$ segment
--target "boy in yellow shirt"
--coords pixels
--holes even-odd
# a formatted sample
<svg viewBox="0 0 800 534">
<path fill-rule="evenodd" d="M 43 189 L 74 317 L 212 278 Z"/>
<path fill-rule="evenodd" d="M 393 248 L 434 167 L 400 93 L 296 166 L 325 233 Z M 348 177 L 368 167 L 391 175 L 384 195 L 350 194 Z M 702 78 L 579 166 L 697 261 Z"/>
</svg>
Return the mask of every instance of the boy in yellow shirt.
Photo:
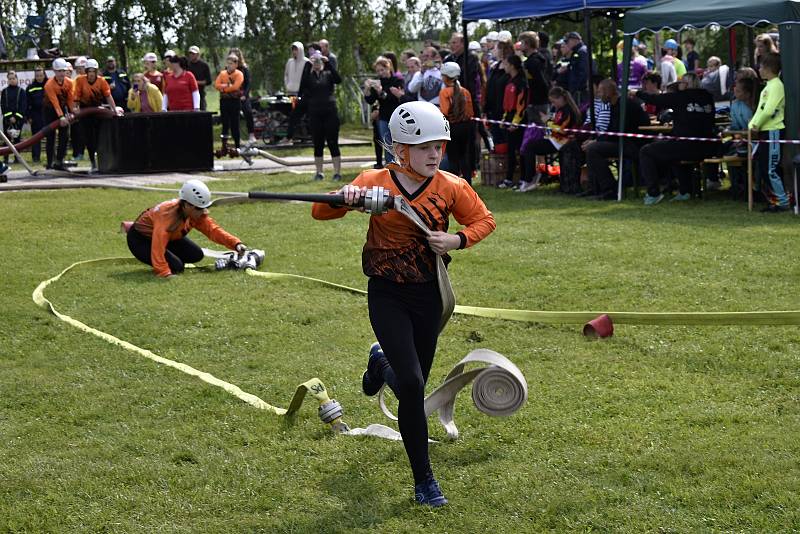
<svg viewBox="0 0 800 534">
<path fill-rule="evenodd" d="M 781 155 L 782 149 L 781 144 L 776 142 L 783 137 L 784 128 L 785 90 L 779 75 L 781 68 L 780 54 L 768 54 L 762 58 L 758 74 L 767 82 L 761 93 L 758 107 L 749 124 L 749 128 L 755 132 L 760 141 L 769 141 L 758 143 L 756 154 L 760 181 L 766 185 L 768 190 L 768 205 L 761 211 L 773 213 L 789 210 L 789 198 L 785 191 L 782 178 Z"/>
</svg>

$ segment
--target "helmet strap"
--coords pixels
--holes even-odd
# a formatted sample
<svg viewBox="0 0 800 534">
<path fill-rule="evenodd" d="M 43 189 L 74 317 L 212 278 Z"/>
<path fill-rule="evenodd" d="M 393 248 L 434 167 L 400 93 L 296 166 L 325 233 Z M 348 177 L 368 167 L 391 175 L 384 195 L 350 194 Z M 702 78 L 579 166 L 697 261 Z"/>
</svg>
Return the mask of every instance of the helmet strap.
<svg viewBox="0 0 800 534">
<path fill-rule="evenodd" d="M 412 168 L 410 164 L 410 147 L 406 144 L 399 144 L 398 142 L 396 152 L 396 162 L 389 163 L 385 166 L 386 168 L 403 174 L 419 182 L 424 182 L 430 178 L 419 173 Z M 443 142 L 442 149 L 443 154 L 446 147 L 446 142 Z"/>
</svg>

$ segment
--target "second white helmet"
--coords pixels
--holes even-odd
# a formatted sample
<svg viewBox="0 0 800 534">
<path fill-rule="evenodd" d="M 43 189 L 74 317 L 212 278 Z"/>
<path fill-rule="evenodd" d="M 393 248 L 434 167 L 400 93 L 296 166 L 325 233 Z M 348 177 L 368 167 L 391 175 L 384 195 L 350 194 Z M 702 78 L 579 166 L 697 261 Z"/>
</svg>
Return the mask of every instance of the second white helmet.
<svg viewBox="0 0 800 534">
<path fill-rule="evenodd" d="M 61 58 L 57 58 L 52 62 L 52 67 L 54 71 L 67 70 L 69 69 L 69 65 L 67 61 L 65 59 Z"/>
<path fill-rule="evenodd" d="M 76 59 L 74 63 L 75 67 L 86 67 L 87 62 L 87 58 L 85 56 L 81 56 Z"/>
<path fill-rule="evenodd" d="M 96 59 L 90 58 L 92 59 L 88 59 L 85 66 L 87 70 L 90 69 L 99 69 L 99 65 Z"/>
<path fill-rule="evenodd" d="M 401 144 L 415 145 L 433 141 L 450 141 L 450 129 L 448 121 L 437 107 L 429 102 L 419 101 L 412 101 L 398 106 L 391 115 L 389 125 L 392 141 Z"/>
<path fill-rule="evenodd" d="M 185 182 L 182 186 L 179 193 L 179 198 L 199 208 L 207 208 L 212 204 L 211 193 L 206 184 L 199 180 L 193 179 Z"/>
</svg>

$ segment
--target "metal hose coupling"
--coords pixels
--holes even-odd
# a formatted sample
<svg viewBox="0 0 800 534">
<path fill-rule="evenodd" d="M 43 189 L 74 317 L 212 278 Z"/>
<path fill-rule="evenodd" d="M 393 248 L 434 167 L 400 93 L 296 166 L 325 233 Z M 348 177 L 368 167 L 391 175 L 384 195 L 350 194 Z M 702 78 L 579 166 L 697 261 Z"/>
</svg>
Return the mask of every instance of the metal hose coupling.
<svg viewBox="0 0 800 534">
<path fill-rule="evenodd" d="M 367 190 L 364 199 L 364 208 L 365 212 L 376 215 L 380 215 L 385 213 L 392 207 L 394 199 L 384 187 L 374 186 Z"/>
<path fill-rule="evenodd" d="M 319 405 L 318 414 L 323 422 L 331 425 L 332 430 L 336 433 L 341 433 L 349 431 L 349 427 L 340 419 L 343 415 L 343 408 L 339 402 L 333 398 Z"/>
</svg>

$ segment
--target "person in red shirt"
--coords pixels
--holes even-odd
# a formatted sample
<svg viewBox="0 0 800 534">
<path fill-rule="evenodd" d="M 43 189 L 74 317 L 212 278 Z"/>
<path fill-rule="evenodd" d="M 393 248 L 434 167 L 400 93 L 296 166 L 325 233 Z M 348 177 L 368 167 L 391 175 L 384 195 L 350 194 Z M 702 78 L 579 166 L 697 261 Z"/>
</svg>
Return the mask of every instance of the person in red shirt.
<svg viewBox="0 0 800 534">
<path fill-rule="evenodd" d="M 104 77 L 98 77 L 98 62 L 94 59 L 88 59 L 85 68 L 85 74 L 79 75 L 74 82 L 74 111 L 84 108 L 96 107 L 106 104 L 113 110 L 117 109 L 111 94 L 110 86 Z M 78 124 L 89 154 L 91 165 L 91 172 L 97 172 L 96 153 L 98 140 L 99 122 L 98 117 L 84 117 Z"/>
<path fill-rule="evenodd" d="M 197 263 L 205 257 L 202 248 L 186 237 L 191 229 L 196 228 L 214 242 L 241 253 L 247 249 L 240 239 L 222 229 L 208 214 L 207 208 L 212 204 L 210 189 L 201 181 L 192 179 L 184 183 L 179 192 L 179 198 L 166 201 L 146 210 L 140 214 L 127 233 L 127 243 L 130 251 L 138 260 L 153 267 L 154 274 L 159 277 L 170 277 L 183 272 L 186 263 Z"/>
<path fill-rule="evenodd" d="M 187 58 L 177 56 L 171 56 L 167 59 L 171 66 L 171 72 L 166 74 L 164 83 L 165 87 L 164 96 L 162 106 L 163 111 L 198 111 L 200 108 L 200 97 L 198 84 L 193 74 L 187 70 L 188 66 Z"/>
<path fill-rule="evenodd" d="M 414 477 L 416 503 L 438 508 L 447 502 L 433 474 L 428 453 L 428 429 L 424 406 L 424 389 L 432 364 L 439 334 L 446 320 L 443 296 L 450 283 L 440 285 L 438 280 L 447 278 L 441 271 L 450 260 L 448 252 L 472 246 L 495 230 L 494 218 L 478 195 L 464 179 L 438 169 L 442 156 L 443 144 L 451 139 L 448 121 L 437 107 L 429 102 L 414 101 L 398 105 L 389 120 L 395 160 L 384 169 L 364 171 L 337 192 L 344 195 L 345 206 L 314 203 L 311 216 L 320 220 L 341 218 L 365 195 L 368 187 L 381 186 L 393 196 L 402 196 L 430 232 L 426 234 L 407 216 L 395 210 L 369 218 L 369 227 L 362 255 L 363 271 L 369 277 L 368 300 L 370 321 L 378 343 L 372 345 L 367 369 L 362 378 L 362 389 L 366 395 L 376 395 L 385 382 L 393 390 L 399 401 L 399 427 Z M 448 233 L 450 214 L 465 228 L 455 233 Z"/>
</svg>

